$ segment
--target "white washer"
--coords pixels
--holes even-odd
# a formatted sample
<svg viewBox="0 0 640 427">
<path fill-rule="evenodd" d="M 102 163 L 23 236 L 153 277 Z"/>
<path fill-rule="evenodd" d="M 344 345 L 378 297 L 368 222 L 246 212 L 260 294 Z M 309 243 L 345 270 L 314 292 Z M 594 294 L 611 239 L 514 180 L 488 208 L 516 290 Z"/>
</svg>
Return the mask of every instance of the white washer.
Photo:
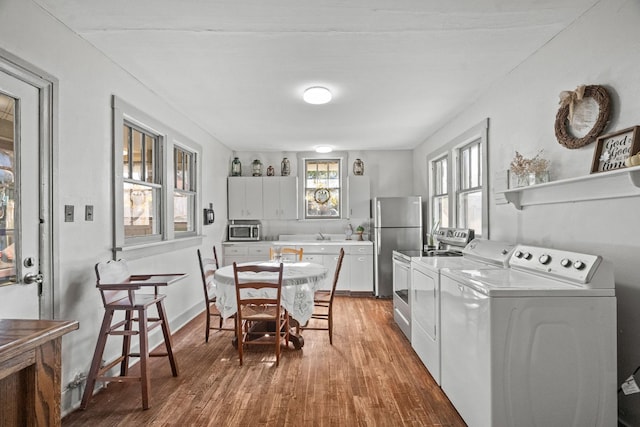
<svg viewBox="0 0 640 427">
<path fill-rule="evenodd" d="M 411 336 L 412 347 L 437 383 L 441 385 L 441 336 L 440 271 L 444 268 L 458 269 L 467 268 L 505 268 L 510 254 L 515 246 L 506 243 L 479 239 L 474 239 L 462 251 L 462 256 L 424 256 L 411 258 L 411 279 L 412 287 L 411 302 L 411 317 L 412 321 Z"/>
<path fill-rule="evenodd" d="M 518 245 L 509 260 L 510 269 L 466 269 L 441 271 L 442 343 L 442 388 L 465 421 L 470 427 L 503 426 L 563 426 L 615 426 L 617 417 L 616 372 L 616 303 L 612 265 L 598 256 L 522 245 Z"/>
</svg>

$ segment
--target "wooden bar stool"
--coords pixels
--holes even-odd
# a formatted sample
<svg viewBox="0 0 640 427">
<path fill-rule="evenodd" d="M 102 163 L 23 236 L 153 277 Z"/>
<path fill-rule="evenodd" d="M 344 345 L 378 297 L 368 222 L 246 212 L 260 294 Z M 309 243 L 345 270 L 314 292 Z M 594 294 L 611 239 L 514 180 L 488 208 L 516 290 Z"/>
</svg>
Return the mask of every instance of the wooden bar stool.
<svg viewBox="0 0 640 427">
<path fill-rule="evenodd" d="M 150 377 L 148 370 L 149 357 L 168 357 L 173 376 L 178 376 L 178 368 L 172 350 L 171 335 L 163 302 L 165 295 L 158 294 L 158 286 L 165 286 L 183 276 L 183 274 L 155 275 L 130 275 L 126 262 L 120 260 L 96 264 L 97 287 L 102 295 L 105 312 L 81 404 L 81 408 L 85 409 L 92 396 L 97 381 L 132 381 L 141 383 L 142 401 L 143 410 L 149 408 Z M 114 360 L 100 367 L 108 336 L 123 336 L 122 354 Z M 149 353 L 148 332 L 159 325 L 162 329 L 166 351 Z M 140 357 L 140 376 L 130 376 L 128 373 L 130 357 Z M 139 337 L 139 353 L 131 353 L 131 338 L 134 334 Z M 104 374 L 120 363 L 120 376 L 109 376 Z M 135 293 L 145 286 L 154 286 L 154 294 Z M 124 320 L 113 323 L 114 314 L 118 311 L 124 312 Z M 147 308 L 155 305 L 158 317 L 148 317 Z M 134 329 L 134 322 L 138 323 L 138 328 Z"/>
</svg>

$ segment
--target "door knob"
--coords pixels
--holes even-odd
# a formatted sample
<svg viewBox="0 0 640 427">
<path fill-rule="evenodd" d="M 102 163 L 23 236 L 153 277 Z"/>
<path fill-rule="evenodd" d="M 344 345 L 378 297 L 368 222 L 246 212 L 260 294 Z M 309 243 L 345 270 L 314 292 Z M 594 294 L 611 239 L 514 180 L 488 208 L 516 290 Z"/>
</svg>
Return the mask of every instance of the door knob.
<svg viewBox="0 0 640 427">
<path fill-rule="evenodd" d="M 26 273 L 23 279 L 24 284 L 29 284 L 36 283 L 41 284 L 43 281 L 43 275 L 40 273 L 36 274 L 32 273 Z"/>
</svg>

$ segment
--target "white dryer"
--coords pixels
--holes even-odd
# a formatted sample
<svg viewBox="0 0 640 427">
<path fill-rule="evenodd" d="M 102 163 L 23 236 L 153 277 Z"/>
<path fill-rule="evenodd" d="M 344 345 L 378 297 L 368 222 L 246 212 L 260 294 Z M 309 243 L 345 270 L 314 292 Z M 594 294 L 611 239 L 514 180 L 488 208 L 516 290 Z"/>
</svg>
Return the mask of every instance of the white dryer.
<svg viewBox="0 0 640 427">
<path fill-rule="evenodd" d="M 474 239 L 465 246 L 457 256 L 453 256 L 448 252 L 426 256 L 411 257 L 411 301 L 411 317 L 412 321 L 411 336 L 411 343 L 414 350 L 428 370 L 437 384 L 441 385 L 441 330 L 440 271 L 445 268 L 459 269 L 466 268 L 506 268 L 508 259 L 515 245 L 502 242 L 479 239 Z M 451 245 L 452 241 L 444 240 Z"/>
<path fill-rule="evenodd" d="M 446 269 L 441 271 L 442 347 L 441 386 L 466 423 L 471 427 L 502 426 L 541 426 L 548 427 L 615 426 L 617 416 L 616 373 L 616 303 L 612 265 L 598 256 L 559 250 L 518 245 L 510 258 L 508 269 Z"/>
</svg>

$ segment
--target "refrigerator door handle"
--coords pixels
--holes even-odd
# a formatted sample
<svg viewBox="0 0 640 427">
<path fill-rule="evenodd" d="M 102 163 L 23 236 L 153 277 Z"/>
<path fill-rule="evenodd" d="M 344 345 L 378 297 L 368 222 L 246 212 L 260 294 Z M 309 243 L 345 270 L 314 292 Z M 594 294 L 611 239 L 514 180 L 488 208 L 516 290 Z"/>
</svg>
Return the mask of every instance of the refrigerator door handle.
<svg viewBox="0 0 640 427">
<path fill-rule="evenodd" d="M 376 250 L 376 254 L 379 256 L 381 253 L 381 238 L 380 233 L 381 235 L 381 230 L 378 228 L 375 229 L 376 236 L 375 234 Z"/>
<path fill-rule="evenodd" d="M 375 227 L 381 227 L 381 222 L 380 224 L 381 218 L 381 203 L 380 201 L 376 201 L 375 212 Z"/>
</svg>

